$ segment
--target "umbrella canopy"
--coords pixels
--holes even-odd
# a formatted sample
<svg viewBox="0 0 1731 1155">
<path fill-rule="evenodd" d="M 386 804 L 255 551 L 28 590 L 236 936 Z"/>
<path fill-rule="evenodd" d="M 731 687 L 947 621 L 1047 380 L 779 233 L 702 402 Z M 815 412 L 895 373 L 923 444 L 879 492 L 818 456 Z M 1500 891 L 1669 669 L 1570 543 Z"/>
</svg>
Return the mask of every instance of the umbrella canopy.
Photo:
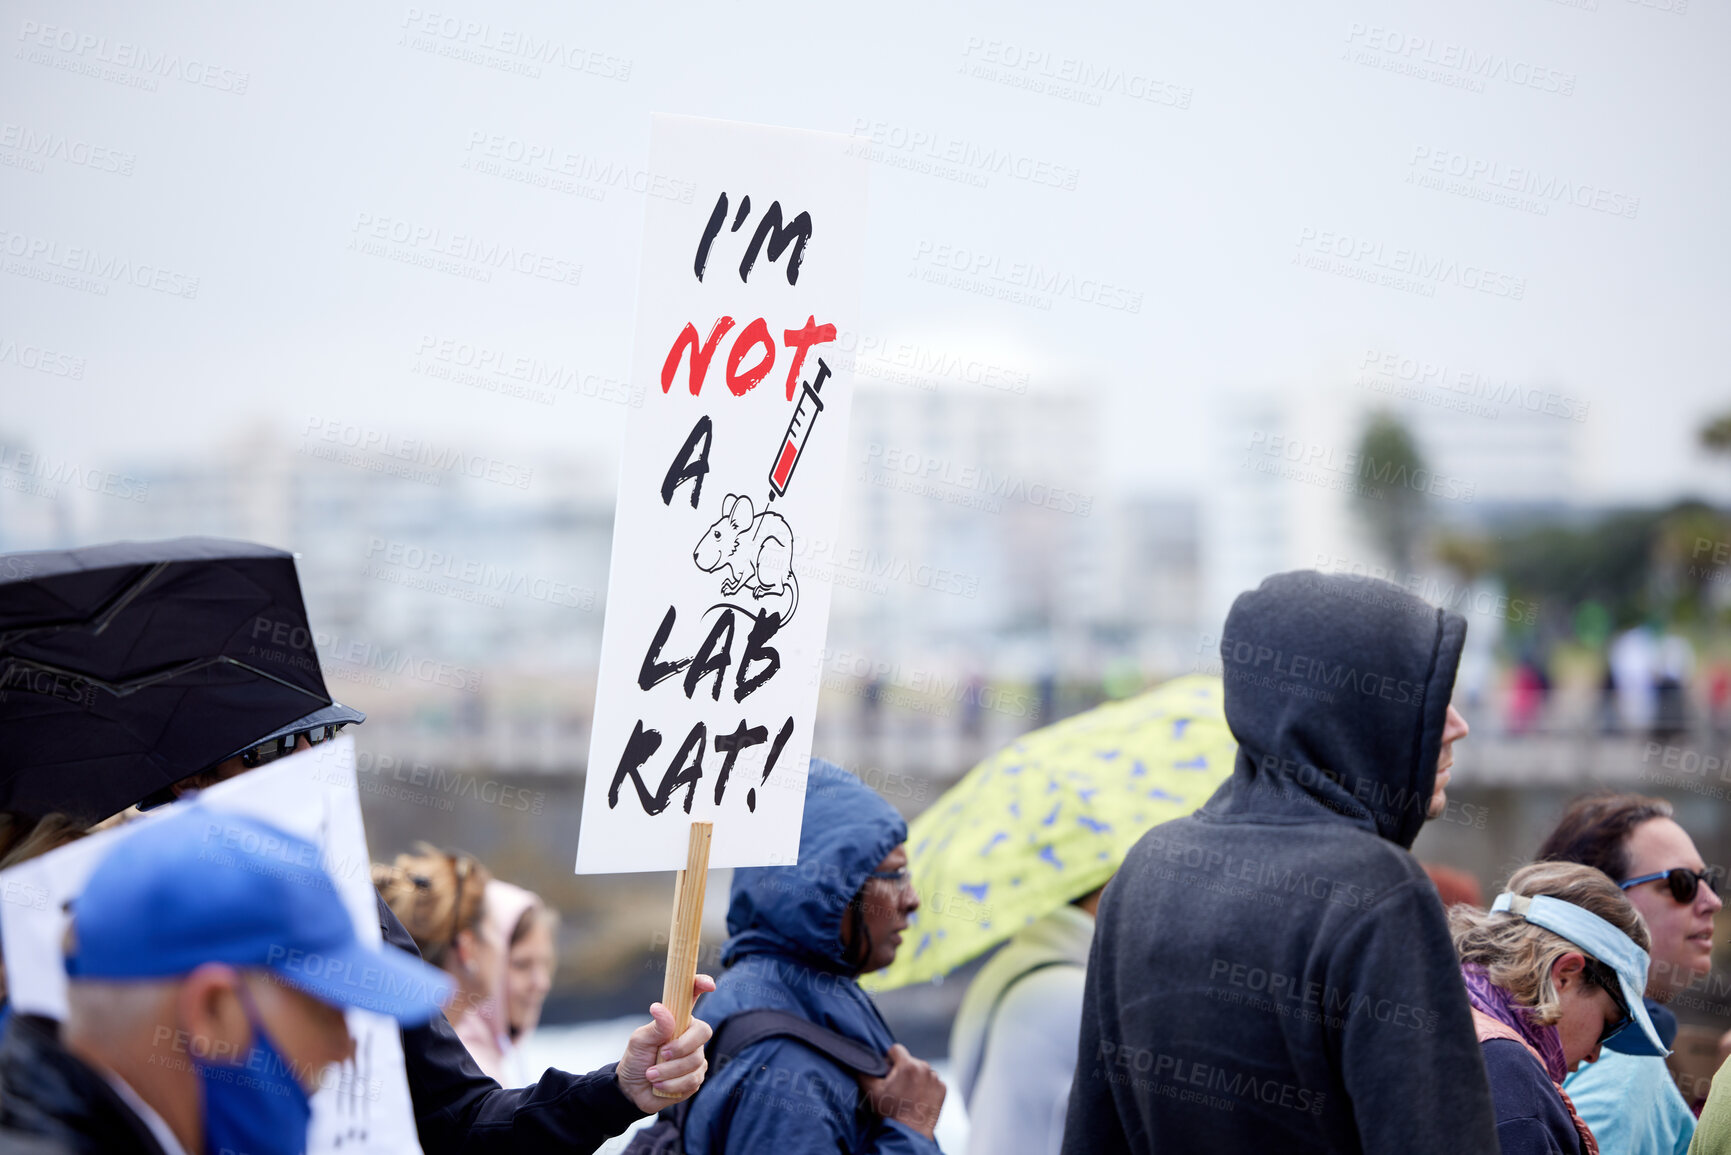
<svg viewBox="0 0 1731 1155">
<path fill-rule="evenodd" d="M 911 823 L 908 838 L 910 872 L 923 900 L 893 965 L 861 980 L 871 990 L 886 990 L 943 975 L 995 946 L 1026 925 L 1103 885 L 1117 870 L 1128 850 L 1150 826 L 1194 812 L 1231 773 L 1237 746 L 1225 723 L 1221 679 L 1193 674 L 1136 697 L 1096 708 L 1029 734 L 980 763 Z"/>
<path fill-rule="evenodd" d="M 291 553 L 268 547 L 210 538 L 184 538 L 169 541 L 116 543 L 75 550 L 0 555 L 0 809 L 36 816 L 58 809 L 91 822 L 123 809 L 152 791 L 211 766 L 272 731 L 329 704 Z"/>
</svg>

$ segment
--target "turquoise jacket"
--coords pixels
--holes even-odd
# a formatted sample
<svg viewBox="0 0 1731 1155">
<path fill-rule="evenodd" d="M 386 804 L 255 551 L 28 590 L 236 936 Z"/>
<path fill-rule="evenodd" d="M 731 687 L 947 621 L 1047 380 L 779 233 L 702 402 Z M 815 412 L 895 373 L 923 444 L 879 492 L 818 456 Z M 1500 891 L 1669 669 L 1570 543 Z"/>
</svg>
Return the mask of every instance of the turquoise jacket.
<svg viewBox="0 0 1731 1155">
<path fill-rule="evenodd" d="M 1626 1055 L 1607 1044 L 1596 1063 L 1586 1064 L 1565 1079 L 1564 1088 L 1596 1138 L 1602 1155 L 1686 1155 L 1697 1121 L 1675 1083 L 1663 1058 Z M 1649 999 L 1644 1002 L 1656 1027 L 1668 1045 L 1676 1033 L 1676 1020 L 1667 1009 Z"/>
</svg>

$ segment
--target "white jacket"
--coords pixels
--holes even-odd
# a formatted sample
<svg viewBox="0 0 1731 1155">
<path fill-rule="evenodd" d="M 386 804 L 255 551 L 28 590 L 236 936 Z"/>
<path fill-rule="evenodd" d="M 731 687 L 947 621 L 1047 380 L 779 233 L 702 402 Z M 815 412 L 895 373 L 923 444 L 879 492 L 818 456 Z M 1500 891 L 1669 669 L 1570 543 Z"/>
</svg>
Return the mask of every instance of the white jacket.
<svg viewBox="0 0 1731 1155">
<path fill-rule="evenodd" d="M 1093 916 L 1068 904 L 1017 932 L 974 978 L 958 1012 L 951 1034 L 950 1059 L 969 1117 L 969 1151 L 975 1155 L 1057 1155 L 1061 1147 L 1067 1103 L 1075 1067 L 1086 967 L 1094 926 Z"/>
</svg>

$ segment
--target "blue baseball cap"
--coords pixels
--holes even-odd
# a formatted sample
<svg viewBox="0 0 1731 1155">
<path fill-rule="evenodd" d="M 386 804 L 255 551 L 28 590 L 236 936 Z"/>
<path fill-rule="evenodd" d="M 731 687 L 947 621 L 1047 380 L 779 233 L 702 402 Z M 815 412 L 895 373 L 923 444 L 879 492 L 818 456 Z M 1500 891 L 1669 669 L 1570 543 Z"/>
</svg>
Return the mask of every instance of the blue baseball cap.
<svg viewBox="0 0 1731 1155">
<path fill-rule="evenodd" d="M 1626 1031 L 1618 1037 L 1617 1049 L 1625 1054 L 1663 1057 L 1670 1054 L 1650 1019 L 1643 1000 L 1649 968 L 1649 954 L 1612 923 L 1579 906 L 1547 895 L 1525 896 L 1504 892 L 1498 896 L 1490 910 L 1513 914 L 1554 933 L 1583 950 L 1588 955 L 1612 968 L 1618 978 L 1623 1003 L 1641 1034 L 1625 1043 Z"/>
<path fill-rule="evenodd" d="M 406 1025 L 418 1025 L 438 1014 L 454 988 L 450 977 L 405 951 L 363 944 L 314 844 L 257 820 L 192 804 L 182 812 L 153 821 L 126 838 L 99 864 L 72 905 L 72 938 L 65 966 L 71 979 L 141 980 L 181 976 L 208 962 L 271 971 L 287 984 L 330 1004 L 383 1013 Z"/>
</svg>

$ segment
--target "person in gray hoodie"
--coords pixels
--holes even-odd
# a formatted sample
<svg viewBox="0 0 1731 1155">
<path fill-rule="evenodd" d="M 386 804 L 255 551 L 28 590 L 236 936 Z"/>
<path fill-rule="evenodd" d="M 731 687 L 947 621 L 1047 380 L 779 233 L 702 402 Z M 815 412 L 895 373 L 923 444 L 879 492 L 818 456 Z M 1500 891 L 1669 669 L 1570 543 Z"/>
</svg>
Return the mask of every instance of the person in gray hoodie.
<svg viewBox="0 0 1731 1155">
<path fill-rule="evenodd" d="M 1274 576 L 1235 600 L 1220 640 L 1226 719 L 1240 747 L 1232 776 L 1196 814 L 1154 827 L 1137 843 L 1102 898 L 1085 984 L 1083 1015 L 1063 1148 L 1065 1155 L 1179 1151 L 1452 1155 L 1497 1151 L 1493 1105 L 1443 907 L 1409 848 L 1427 818 L 1442 813 L 1453 743 L 1468 731 L 1450 700 L 1467 624 L 1386 582 L 1298 571 Z"/>
</svg>

